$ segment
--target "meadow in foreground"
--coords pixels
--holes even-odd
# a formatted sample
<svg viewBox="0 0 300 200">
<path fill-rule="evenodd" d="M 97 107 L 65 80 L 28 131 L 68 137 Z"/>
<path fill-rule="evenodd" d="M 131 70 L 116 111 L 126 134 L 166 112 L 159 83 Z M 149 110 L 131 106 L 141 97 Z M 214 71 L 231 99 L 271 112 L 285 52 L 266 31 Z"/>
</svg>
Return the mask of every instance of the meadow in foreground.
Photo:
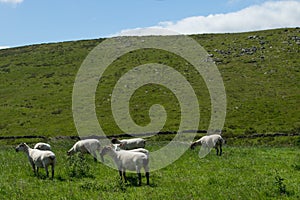
<svg viewBox="0 0 300 200">
<path fill-rule="evenodd" d="M 150 173 L 150 186 L 145 185 L 144 173 L 142 179 L 142 186 L 137 186 L 136 174 L 128 174 L 129 180 L 126 184 L 121 182 L 117 171 L 99 162 L 97 164 L 90 155 L 82 156 L 76 155 L 71 158 L 67 157 L 66 152 L 72 145 L 74 141 L 68 140 L 58 140 L 51 143 L 57 158 L 57 163 L 54 180 L 45 177 L 45 172 L 41 168 L 39 177 L 34 176 L 26 156 L 15 152 L 14 145 L 1 145 L 0 150 L 0 199 L 116 199 L 300 199 L 300 193 L 299 181 L 300 177 L 300 156 L 299 147 L 241 147 L 226 145 L 223 149 L 224 154 L 220 157 L 215 155 L 214 149 L 208 156 L 202 159 L 198 158 L 199 147 L 194 150 L 189 150 L 177 161 L 167 167 Z M 149 141 L 147 147 L 150 151 L 161 148 L 166 142 Z"/>
</svg>

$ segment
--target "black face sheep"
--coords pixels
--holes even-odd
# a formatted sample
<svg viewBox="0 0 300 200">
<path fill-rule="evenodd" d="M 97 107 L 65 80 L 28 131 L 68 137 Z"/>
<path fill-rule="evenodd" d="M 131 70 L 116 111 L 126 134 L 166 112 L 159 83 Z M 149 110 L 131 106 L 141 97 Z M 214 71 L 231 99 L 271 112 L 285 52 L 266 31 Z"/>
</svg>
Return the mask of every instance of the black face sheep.
<svg viewBox="0 0 300 200">
<path fill-rule="evenodd" d="M 119 146 L 120 148 L 125 150 L 129 150 L 137 148 L 144 148 L 146 143 L 146 141 L 144 139 L 140 138 L 127 139 L 119 140 L 115 138 L 114 138 L 110 141 L 114 144 L 119 144 Z"/>
<path fill-rule="evenodd" d="M 102 149 L 101 153 L 101 157 L 102 157 L 107 154 L 113 159 L 118 168 L 121 179 L 124 178 L 125 182 L 127 181 L 125 172 L 126 170 L 127 169 L 131 171 L 136 171 L 138 176 L 138 184 L 141 185 L 141 171 L 140 173 L 141 168 L 144 168 L 147 181 L 147 185 L 149 185 L 149 165 L 148 167 L 149 161 L 149 157 L 145 153 L 129 151 L 125 150 L 116 151 L 112 146 L 107 146 Z"/>
<path fill-rule="evenodd" d="M 99 154 L 101 150 L 101 146 L 99 140 L 95 139 L 83 139 L 85 140 L 81 140 L 75 143 L 71 149 L 67 152 L 67 155 L 72 155 L 78 152 L 80 152 L 84 154 L 89 153 L 93 155 L 95 161 L 97 161 L 97 154 Z"/>
<path fill-rule="evenodd" d="M 34 149 L 45 150 L 50 150 L 51 152 L 51 148 L 50 144 L 39 142 L 40 143 L 36 143 L 34 147 Z"/>
<path fill-rule="evenodd" d="M 46 173 L 47 177 L 49 176 L 48 171 L 48 166 L 51 165 L 52 169 L 52 179 L 54 176 L 54 169 L 56 162 L 56 158 L 54 153 L 50 151 L 44 151 L 30 148 L 26 143 L 20 143 L 16 148 L 16 152 L 21 151 L 25 152 L 27 155 L 30 163 L 35 174 L 38 175 L 38 172 L 39 168 L 45 168 Z M 37 168 L 37 169 L 35 168 L 36 166 Z"/>
<path fill-rule="evenodd" d="M 190 148 L 193 149 L 198 145 L 201 145 L 205 147 L 206 148 L 215 148 L 216 150 L 216 154 L 221 156 L 222 154 L 222 144 L 226 142 L 225 141 L 221 136 L 217 134 L 212 134 L 214 135 L 209 135 L 201 137 L 200 139 L 196 141 L 191 144 Z"/>
</svg>

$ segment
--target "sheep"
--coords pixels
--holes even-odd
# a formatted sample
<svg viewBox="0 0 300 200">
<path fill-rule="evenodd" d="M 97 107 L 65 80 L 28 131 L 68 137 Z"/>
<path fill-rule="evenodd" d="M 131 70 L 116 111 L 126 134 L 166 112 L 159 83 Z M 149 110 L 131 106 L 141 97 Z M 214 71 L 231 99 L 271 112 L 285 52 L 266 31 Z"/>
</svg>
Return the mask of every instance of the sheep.
<svg viewBox="0 0 300 200">
<path fill-rule="evenodd" d="M 115 151 L 119 151 L 121 150 L 125 151 L 138 152 L 143 153 L 149 157 L 149 151 L 147 149 L 141 148 L 134 149 L 128 150 L 124 150 L 120 148 L 120 144 L 112 144 L 111 146 L 113 147 Z M 103 162 L 103 157 L 102 160 Z"/>
<path fill-rule="evenodd" d="M 51 152 L 51 146 L 49 144 L 40 142 L 38 143 L 36 143 L 34 147 L 34 149 L 45 150 L 50 150 Z"/>
<path fill-rule="evenodd" d="M 136 152 L 140 152 L 146 154 L 148 157 L 149 155 L 149 151 L 146 149 L 142 148 L 139 148 L 135 149 L 128 150 L 126 151 Z M 123 149 L 120 148 L 120 144 L 112 144 L 112 147 L 115 149 L 113 150 L 119 151 Z"/>
<path fill-rule="evenodd" d="M 68 156 L 70 156 L 78 152 L 86 154 L 87 153 L 91 153 L 93 156 L 95 161 L 97 161 L 97 153 L 100 153 L 101 149 L 101 145 L 99 141 L 100 140 L 94 139 L 86 139 L 78 141 L 77 141 L 73 146 L 67 153 Z"/>
<path fill-rule="evenodd" d="M 38 149 L 33 149 L 29 147 L 26 143 L 20 143 L 16 148 L 16 152 L 22 151 L 26 153 L 28 157 L 30 163 L 35 174 L 36 175 L 38 175 L 39 168 L 45 168 L 47 178 L 49 175 L 48 170 L 48 166 L 51 165 L 52 173 L 52 180 L 54 177 L 54 169 L 56 162 L 56 158 L 55 154 L 51 151 L 45 150 L 47 151 L 43 151 Z M 36 166 L 37 168 L 37 169 L 35 168 Z"/>
<path fill-rule="evenodd" d="M 221 136 L 222 135 L 214 134 L 213 135 L 209 135 L 201 137 L 200 139 L 192 143 L 191 142 L 190 148 L 193 149 L 198 145 L 202 145 L 206 148 L 213 148 L 213 146 L 216 150 L 216 154 L 220 156 L 222 155 L 222 144 L 226 142 L 225 141 Z"/>
<path fill-rule="evenodd" d="M 120 144 L 120 148 L 124 150 L 129 150 L 137 148 L 144 148 L 146 143 L 146 141 L 144 139 L 140 138 L 127 139 L 119 140 L 115 138 L 114 138 L 110 141 L 114 144 Z"/>
<path fill-rule="evenodd" d="M 142 148 L 138 148 L 136 149 L 128 150 L 126 151 L 134 152 L 138 152 L 143 153 L 149 157 L 149 151 L 146 149 Z"/>
<path fill-rule="evenodd" d="M 127 169 L 131 171 L 136 171 L 138 176 L 138 184 L 140 187 L 141 183 L 141 171 L 140 173 L 141 168 L 144 168 L 147 181 L 147 185 L 149 185 L 149 176 L 150 176 L 148 163 L 149 165 L 149 159 L 148 155 L 145 154 L 140 152 L 136 152 L 125 150 L 116 151 L 112 146 L 105 146 L 102 150 L 100 155 L 102 159 L 104 155 L 108 154 L 114 161 L 118 168 L 121 179 L 121 181 L 123 176 L 125 182 L 127 182 L 125 170 Z"/>
</svg>

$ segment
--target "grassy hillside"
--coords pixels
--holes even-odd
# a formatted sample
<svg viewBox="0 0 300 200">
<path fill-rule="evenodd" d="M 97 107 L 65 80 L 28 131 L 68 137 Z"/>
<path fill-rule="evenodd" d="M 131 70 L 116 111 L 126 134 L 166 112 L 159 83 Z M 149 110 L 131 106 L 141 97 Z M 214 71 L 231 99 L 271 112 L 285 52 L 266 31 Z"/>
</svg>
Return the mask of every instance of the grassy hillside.
<svg viewBox="0 0 300 200">
<path fill-rule="evenodd" d="M 300 29 L 295 28 L 233 34 L 208 34 L 191 36 L 201 44 L 211 55 L 222 75 L 226 90 L 228 107 L 225 127 L 226 133 L 237 134 L 260 132 L 289 132 L 300 131 L 300 110 L 299 106 L 300 94 L 300 59 L 299 55 L 300 45 Z M 41 135 L 47 136 L 70 135 L 77 135 L 72 116 L 72 92 L 75 76 L 82 62 L 91 50 L 103 39 L 79 41 L 36 45 L 0 50 L 0 136 Z M 186 77 L 193 87 L 199 99 L 201 115 L 199 129 L 207 129 L 210 117 L 210 101 L 207 89 L 202 79 L 197 77 L 192 67 L 185 61 L 169 53 L 150 49 L 130 53 L 117 60 L 111 65 L 101 81 L 97 90 L 96 101 L 97 116 L 106 134 L 114 134 L 122 132 L 115 124 L 110 110 L 110 96 L 114 85 L 119 78 L 130 69 L 141 64 L 155 62 L 174 67 Z M 178 102 L 172 93 L 165 88 L 154 85 L 148 85 L 137 90 L 131 101 L 131 113 L 134 120 L 142 126 L 149 122 L 148 113 L 149 107 L 155 103 L 164 105 L 168 113 L 168 120 L 163 131 L 177 131 L 180 118 Z"/>
</svg>

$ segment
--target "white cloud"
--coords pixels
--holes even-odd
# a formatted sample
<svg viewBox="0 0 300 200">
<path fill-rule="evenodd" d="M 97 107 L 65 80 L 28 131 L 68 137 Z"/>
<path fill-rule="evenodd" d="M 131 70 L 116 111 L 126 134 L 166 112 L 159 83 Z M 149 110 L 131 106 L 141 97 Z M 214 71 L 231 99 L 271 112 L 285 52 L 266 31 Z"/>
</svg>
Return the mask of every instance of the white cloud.
<svg viewBox="0 0 300 200">
<path fill-rule="evenodd" d="M 4 49 L 11 48 L 9 46 L 0 46 L 0 49 Z"/>
<path fill-rule="evenodd" d="M 151 27 L 124 30 L 114 35 L 148 35 L 159 35 L 166 35 L 166 32 L 153 31 L 153 29 L 160 28 L 166 29 L 183 34 L 210 33 L 239 32 L 259 30 L 275 28 L 295 27 L 300 26 L 300 1 L 272 1 L 266 2 L 260 5 L 256 5 L 248 7 L 239 11 L 223 14 L 216 14 L 205 16 L 197 16 L 185 18 L 176 22 L 169 21 L 161 22 L 158 25 Z"/>
<path fill-rule="evenodd" d="M 111 37 L 118 36 L 129 36 L 136 35 L 140 36 L 151 35 L 176 35 L 181 34 L 177 32 L 166 28 L 165 27 L 157 26 L 152 26 L 154 27 L 139 28 L 131 29 L 127 29 L 123 30 L 120 32 L 116 34 L 111 35 Z"/>
<path fill-rule="evenodd" d="M 18 4 L 23 2 L 23 0 L 0 0 L 0 3 L 7 3 L 14 4 Z"/>
</svg>

